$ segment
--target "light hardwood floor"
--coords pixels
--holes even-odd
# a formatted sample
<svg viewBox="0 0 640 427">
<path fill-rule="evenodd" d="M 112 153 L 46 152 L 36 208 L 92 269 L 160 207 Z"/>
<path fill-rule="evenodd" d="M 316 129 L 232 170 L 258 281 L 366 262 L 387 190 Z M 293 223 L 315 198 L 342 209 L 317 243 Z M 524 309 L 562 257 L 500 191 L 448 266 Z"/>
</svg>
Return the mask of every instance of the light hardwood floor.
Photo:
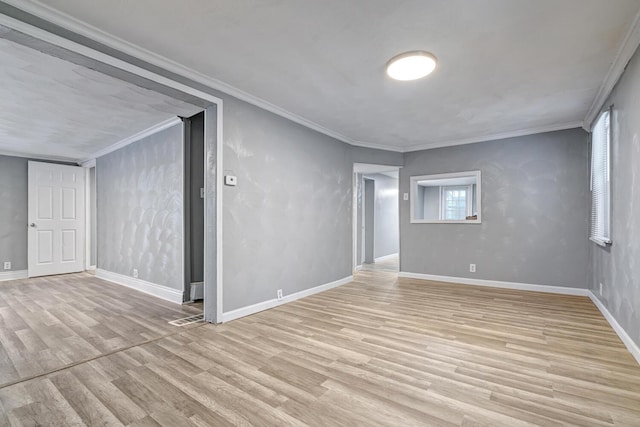
<svg viewBox="0 0 640 427">
<path fill-rule="evenodd" d="M 138 426 L 311 425 L 369 425 L 373 426 L 442 425 L 484 426 L 555 425 L 640 426 L 640 368 L 589 298 L 398 279 L 393 271 L 363 269 L 351 284 L 223 325 L 201 325 L 65 369 L 0 389 L 0 424 L 23 425 L 134 425 Z M 22 298 L 22 304 L 36 312 L 41 305 Z M 74 277 L 75 286 L 82 286 L 87 277 Z M 28 330 L 11 325 L 11 331 Z M 165 320 L 172 315 L 157 315 Z M 46 317 L 40 325 L 47 328 Z"/>
</svg>

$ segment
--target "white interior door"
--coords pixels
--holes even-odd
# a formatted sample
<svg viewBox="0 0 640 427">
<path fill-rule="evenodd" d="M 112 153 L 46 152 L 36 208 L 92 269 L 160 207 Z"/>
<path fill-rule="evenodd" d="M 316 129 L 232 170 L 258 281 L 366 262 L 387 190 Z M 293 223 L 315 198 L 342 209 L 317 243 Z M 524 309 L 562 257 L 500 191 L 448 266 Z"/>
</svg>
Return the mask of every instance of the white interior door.
<svg viewBox="0 0 640 427">
<path fill-rule="evenodd" d="M 28 167 L 28 276 L 32 277 L 84 271 L 85 243 L 85 170 L 80 167 L 69 166 L 29 161 Z"/>
</svg>

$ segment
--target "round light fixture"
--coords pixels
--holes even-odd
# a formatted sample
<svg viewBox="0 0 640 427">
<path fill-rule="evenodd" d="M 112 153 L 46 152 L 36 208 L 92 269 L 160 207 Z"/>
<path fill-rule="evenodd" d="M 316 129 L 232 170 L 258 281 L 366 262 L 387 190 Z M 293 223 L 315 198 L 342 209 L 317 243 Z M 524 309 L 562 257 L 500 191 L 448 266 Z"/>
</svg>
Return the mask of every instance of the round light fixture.
<svg viewBox="0 0 640 427">
<path fill-rule="evenodd" d="M 396 56 L 387 63 L 386 71 L 389 76 L 395 80 L 406 81 L 414 80 L 422 78 L 432 73 L 436 67 L 437 63 L 436 57 L 431 53 L 423 51 L 411 51 Z"/>
</svg>

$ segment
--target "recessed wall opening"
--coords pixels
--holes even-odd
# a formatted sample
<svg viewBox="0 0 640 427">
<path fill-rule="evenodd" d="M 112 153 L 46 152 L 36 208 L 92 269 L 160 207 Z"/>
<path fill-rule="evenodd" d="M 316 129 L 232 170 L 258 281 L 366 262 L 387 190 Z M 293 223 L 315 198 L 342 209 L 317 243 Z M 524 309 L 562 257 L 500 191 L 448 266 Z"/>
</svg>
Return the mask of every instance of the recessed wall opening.
<svg viewBox="0 0 640 427">
<path fill-rule="evenodd" d="M 399 257 L 399 167 L 391 166 L 355 163 L 354 168 L 354 216 L 353 220 L 354 258 L 354 270 L 367 269 L 381 269 L 398 271 Z"/>
</svg>

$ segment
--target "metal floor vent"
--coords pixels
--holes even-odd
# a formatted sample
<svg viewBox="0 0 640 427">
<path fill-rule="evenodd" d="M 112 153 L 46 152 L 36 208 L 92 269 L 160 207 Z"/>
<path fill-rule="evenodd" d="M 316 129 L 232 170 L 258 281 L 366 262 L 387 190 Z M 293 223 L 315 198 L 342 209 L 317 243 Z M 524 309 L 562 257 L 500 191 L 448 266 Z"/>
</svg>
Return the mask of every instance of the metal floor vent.
<svg viewBox="0 0 640 427">
<path fill-rule="evenodd" d="M 202 314 L 197 314 L 199 315 L 195 315 L 175 320 L 168 322 L 169 324 L 180 327 L 183 326 L 189 325 L 195 323 L 204 321 L 204 315 Z"/>
</svg>

